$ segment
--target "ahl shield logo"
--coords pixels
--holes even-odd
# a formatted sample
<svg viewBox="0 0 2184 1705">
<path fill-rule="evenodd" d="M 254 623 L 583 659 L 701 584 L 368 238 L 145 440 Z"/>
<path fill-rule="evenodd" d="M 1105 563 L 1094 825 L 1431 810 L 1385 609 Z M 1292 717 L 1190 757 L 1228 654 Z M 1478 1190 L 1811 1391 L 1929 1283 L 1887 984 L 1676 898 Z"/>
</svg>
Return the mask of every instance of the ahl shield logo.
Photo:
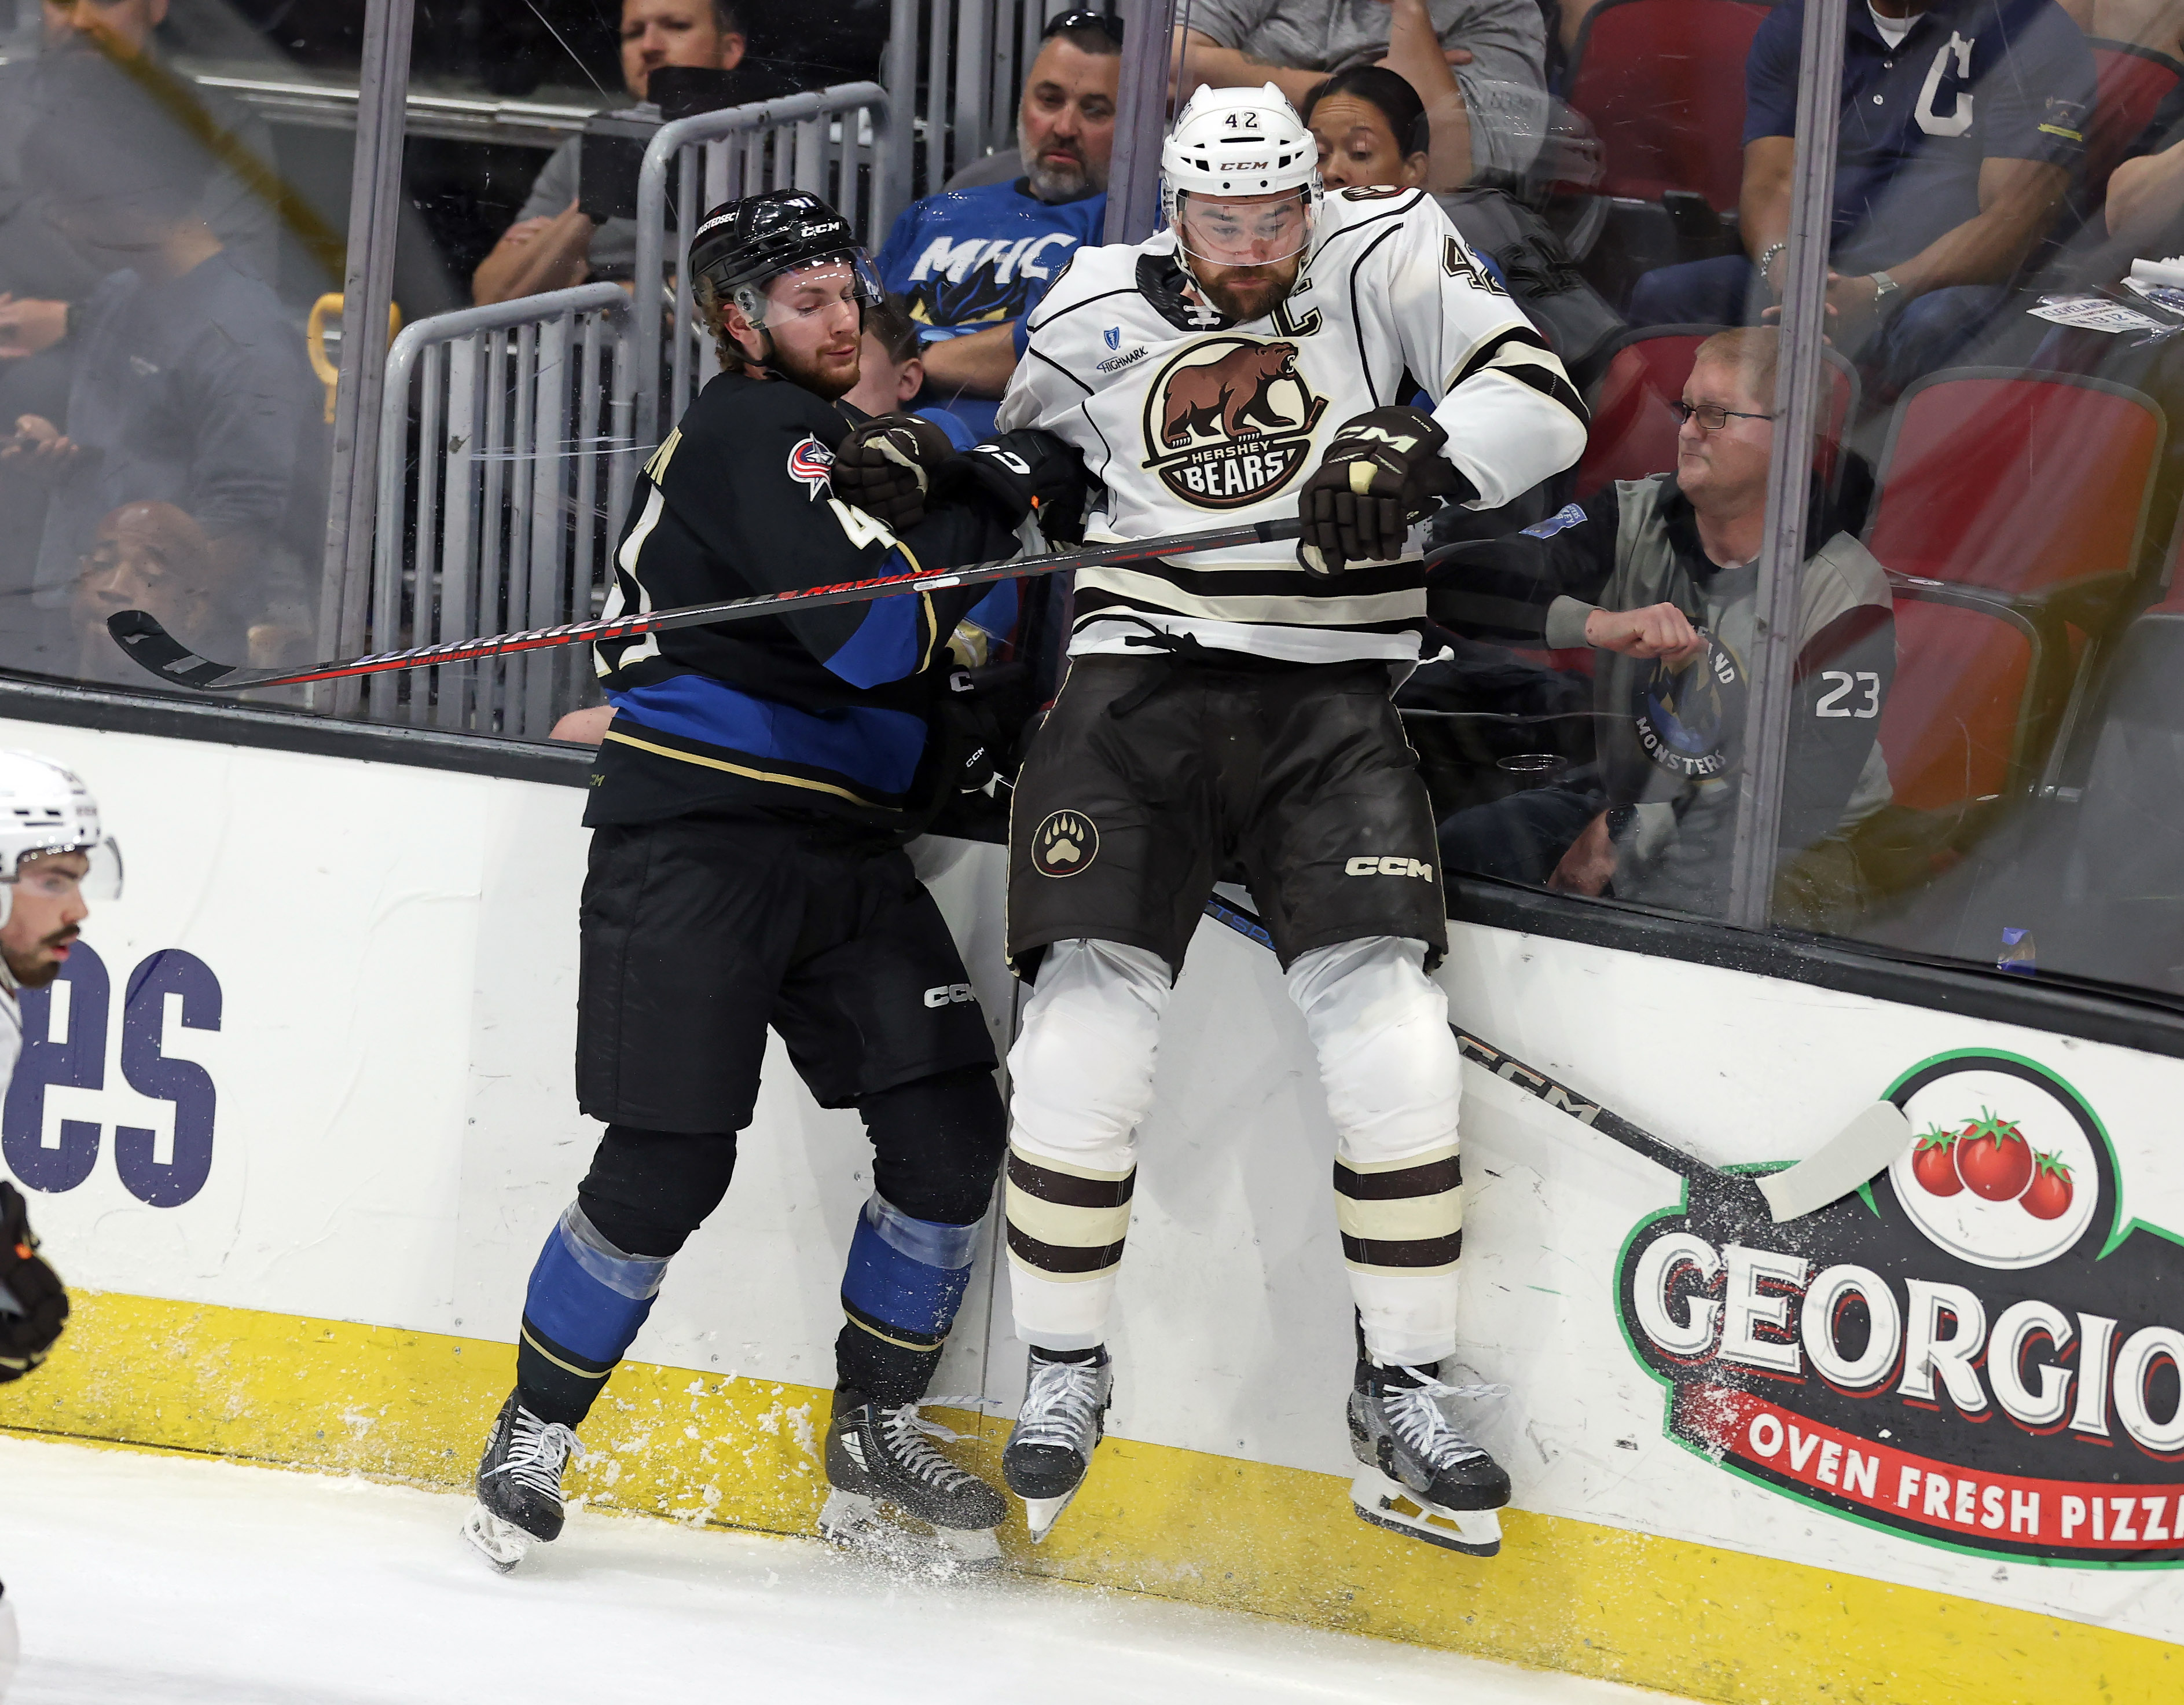
<svg viewBox="0 0 2184 1705">
<path fill-rule="evenodd" d="M 1041 875 L 1059 878 L 1072 876 L 1087 868 L 1097 855 L 1098 835 L 1095 826 L 1083 814 L 1067 810 L 1051 812 L 1034 833 L 1031 856 L 1034 869 Z"/>
<path fill-rule="evenodd" d="M 2073 1087 L 2033 1061 L 1968 1050 L 1935 1056 L 1908 1071 L 1887 1092 L 1920 1134 L 1882 1176 L 1815 1215 L 1774 1226 L 1748 1177 L 1693 1184 L 1682 1206 L 1640 1224 L 1619 1257 L 1618 1311 L 1633 1353 L 1668 1390 L 1667 1433 L 1721 1467 L 1830 1512 L 1937 1545 L 1992 1556 L 2113 1566 L 2184 1565 L 2184 1239 L 2123 1216 L 2118 1163 L 2102 1122 Z"/>
<path fill-rule="evenodd" d="M 1238 509 L 1271 496 L 1291 481 L 1307 460 L 1312 434 L 1329 404 L 1314 395 L 1297 371 L 1297 344 L 1224 334 L 1195 343 L 1176 357 L 1149 387 L 1145 426 L 1148 469 L 1155 471 L 1171 493 L 1188 504 L 1211 509 Z"/>
</svg>

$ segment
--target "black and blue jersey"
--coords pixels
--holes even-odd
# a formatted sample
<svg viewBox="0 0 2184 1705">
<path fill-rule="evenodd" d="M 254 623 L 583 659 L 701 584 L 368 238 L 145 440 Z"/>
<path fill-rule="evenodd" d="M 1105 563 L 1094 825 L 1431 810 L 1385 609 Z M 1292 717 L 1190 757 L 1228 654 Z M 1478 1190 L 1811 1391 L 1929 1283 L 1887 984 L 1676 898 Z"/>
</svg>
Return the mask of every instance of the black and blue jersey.
<svg viewBox="0 0 2184 1705">
<path fill-rule="evenodd" d="M 681 629 L 595 647 L 599 679 L 616 712 L 602 746 L 586 821 L 590 825 L 642 823 L 688 815 L 827 816 L 884 829 L 901 822 L 922 797 L 939 671 L 949 638 L 979 592 L 899 594 L 719 626 Z M 831 493 L 832 453 L 851 424 L 843 411 L 793 384 L 725 374 L 713 379 L 644 467 L 618 549 L 608 616 L 961 565 L 1011 554 L 1017 541 L 999 507 L 976 498 L 938 507 L 900 537 Z"/>
</svg>

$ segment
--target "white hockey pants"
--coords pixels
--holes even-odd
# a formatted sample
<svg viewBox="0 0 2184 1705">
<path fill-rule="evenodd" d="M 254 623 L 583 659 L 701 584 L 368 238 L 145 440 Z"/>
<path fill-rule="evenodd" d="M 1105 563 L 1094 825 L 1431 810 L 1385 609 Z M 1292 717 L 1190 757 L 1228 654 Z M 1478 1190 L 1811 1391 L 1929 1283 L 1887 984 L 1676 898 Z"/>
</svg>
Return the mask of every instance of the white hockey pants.
<svg viewBox="0 0 2184 1705">
<path fill-rule="evenodd" d="M 1338 1142 L 1334 1178 L 1343 1251 L 1369 1351 L 1382 1362 L 1429 1363 L 1453 1352 L 1462 1218 L 1457 1131 L 1460 1064 L 1441 990 L 1424 974 L 1423 943 L 1376 936 L 1313 951 L 1297 960 L 1286 980 L 1315 1046 Z M 1085 1349 L 1103 1342 L 1127 1229 L 1135 1171 L 1135 1130 L 1150 1106 L 1160 1023 L 1172 987 L 1166 962 L 1149 950 L 1101 940 L 1069 939 L 1047 948 L 1010 1058 L 1012 1086 L 1006 1201 L 1015 1325 L 1020 1339 L 1048 1350 Z"/>
</svg>

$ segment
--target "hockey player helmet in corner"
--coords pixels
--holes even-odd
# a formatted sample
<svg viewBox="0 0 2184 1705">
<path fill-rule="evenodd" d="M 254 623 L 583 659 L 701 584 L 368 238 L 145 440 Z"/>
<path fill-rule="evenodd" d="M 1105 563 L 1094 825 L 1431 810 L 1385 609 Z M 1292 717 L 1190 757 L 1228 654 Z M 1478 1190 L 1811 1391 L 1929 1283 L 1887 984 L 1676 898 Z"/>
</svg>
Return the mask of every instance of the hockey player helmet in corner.
<svg viewBox="0 0 2184 1705">
<path fill-rule="evenodd" d="M 1314 236 L 1323 193 L 1314 137 L 1279 88 L 1271 82 L 1258 89 L 1202 87 L 1191 97 L 1164 143 L 1162 155 L 1163 211 L 1176 237 L 1180 260 L 1214 306 L 1232 320 L 1249 321 L 1273 311 L 1293 290 Z"/>
<path fill-rule="evenodd" d="M 121 862 L 117 844 L 102 833 L 98 804 L 83 782 L 63 765 L 36 754 L 0 749 L 0 932 L 9 972 L 21 985 L 42 986 L 57 976 L 88 900 L 118 899 L 121 886 Z"/>
<path fill-rule="evenodd" d="M 769 371 L 832 401 L 847 393 L 857 383 L 864 307 L 883 298 L 880 281 L 846 220 L 822 198 L 805 190 L 766 192 L 717 206 L 708 214 L 692 239 L 689 265 L 697 304 L 713 330 L 723 368 L 763 377 Z"/>
</svg>

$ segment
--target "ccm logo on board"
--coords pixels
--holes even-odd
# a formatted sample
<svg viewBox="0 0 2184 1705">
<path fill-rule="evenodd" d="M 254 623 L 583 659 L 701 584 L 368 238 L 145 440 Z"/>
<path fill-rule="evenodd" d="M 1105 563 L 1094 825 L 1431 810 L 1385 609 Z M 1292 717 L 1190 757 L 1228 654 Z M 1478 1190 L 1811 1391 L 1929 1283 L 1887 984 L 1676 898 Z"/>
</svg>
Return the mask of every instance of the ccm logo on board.
<svg viewBox="0 0 2184 1705">
<path fill-rule="evenodd" d="M 222 992 L 217 977 L 200 958 L 178 949 L 150 953 L 131 972 L 122 991 L 118 1069 L 127 1087 L 141 1096 L 173 1105 L 171 1144 L 149 1128 L 115 1123 L 113 1156 L 120 1182 L 135 1197 L 152 1206 L 173 1207 L 191 1201 L 206 1184 L 212 1162 L 217 1096 L 212 1077 L 198 1062 L 166 1056 L 170 1012 L 182 1028 L 217 1032 L 221 1026 Z M 97 1162 L 107 1131 L 103 1122 L 64 1115 L 86 1110 L 81 1095 L 66 1094 L 53 1142 L 47 1142 L 48 1093 L 105 1090 L 114 989 L 108 969 L 87 941 L 78 939 L 52 987 L 19 990 L 24 1044 L 0 1118 L 0 1151 L 13 1177 L 28 1190 L 65 1193 L 86 1181 Z"/>
<path fill-rule="evenodd" d="M 1384 875 L 1418 878 L 1432 881 L 1433 867 L 1429 862 L 1402 856 L 1363 855 L 1351 858 L 1346 863 L 1345 874 L 1351 877 Z"/>
<path fill-rule="evenodd" d="M 923 1003 L 928 1009 L 939 1009 L 951 1004 L 975 1004 L 976 997 L 972 987 L 966 983 L 933 988 L 924 992 Z"/>
</svg>

